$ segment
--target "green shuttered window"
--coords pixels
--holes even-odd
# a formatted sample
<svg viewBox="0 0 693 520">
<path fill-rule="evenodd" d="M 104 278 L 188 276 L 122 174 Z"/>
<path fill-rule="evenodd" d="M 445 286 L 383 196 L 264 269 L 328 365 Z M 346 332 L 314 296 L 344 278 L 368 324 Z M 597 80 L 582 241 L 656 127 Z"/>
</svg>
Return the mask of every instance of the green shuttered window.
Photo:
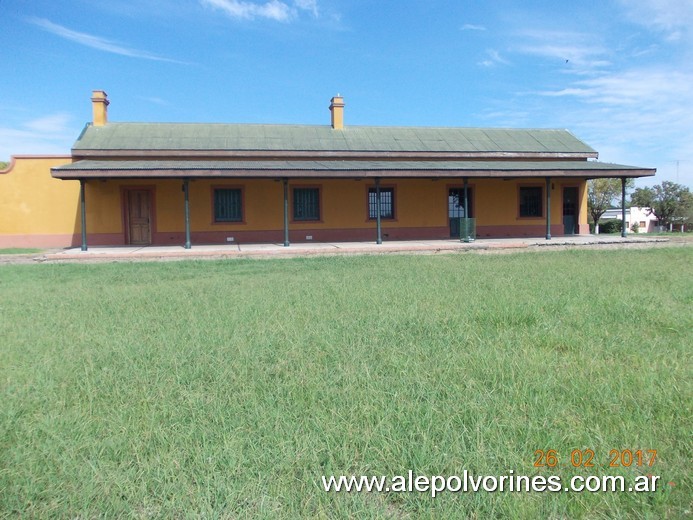
<svg viewBox="0 0 693 520">
<path fill-rule="evenodd" d="M 243 218 L 242 209 L 242 198 L 241 189 L 214 189 L 214 218 L 215 222 L 241 222 Z"/>
<path fill-rule="evenodd" d="M 319 188 L 294 188 L 293 193 L 293 219 L 299 221 L 316 221 L 320 220 L 320 205 Z"/>
</svg>

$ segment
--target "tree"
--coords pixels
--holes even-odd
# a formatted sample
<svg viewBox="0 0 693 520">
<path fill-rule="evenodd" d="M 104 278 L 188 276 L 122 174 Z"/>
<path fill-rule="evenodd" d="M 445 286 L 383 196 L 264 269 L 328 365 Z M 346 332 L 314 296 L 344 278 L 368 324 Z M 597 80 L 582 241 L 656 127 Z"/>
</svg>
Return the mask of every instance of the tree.
<svg viewBox="0 0 693 520">
<path fill-rule="evenodd" d="M 588 210 L 592 218 L 595 225 L 595 234 L 599 234 L 599 220 L 604 213 L 615 204 L 621 195 L 621 180 L 617 178 L 600 178 L 588 181 Z M 627 188 L 633 188 L 633 179 L 627 179 L 626 184 Z"/>
<path fill-rule="evenodd" d="M 681 220 L 681 222 L 685 227 L 686 230 L 690 230 L 690 227 L 693 223 L 693 203 L 689 204 L 688 208 L 685 212 Z"/>
<path fill-rule="evenodd" d="M 688 187 L 669 181 L 663 181 L 660 185 L 656 185 L 650 188 L 649 187 L 636 189 L 632 196 L 631 201 L 633 205 L 650 208 L 649 213 L 654 213 L 662 226 L 670 227 L 674 224 L 684 224 L 690 221 L 693 208 L 693 196 Z"/>
<path fill-rule="evenodd" d="M 9 163 L 4 161 L 0 161 L 0 170 L 2 170 L 6 169 L 9 165 Z"/>
</svg>

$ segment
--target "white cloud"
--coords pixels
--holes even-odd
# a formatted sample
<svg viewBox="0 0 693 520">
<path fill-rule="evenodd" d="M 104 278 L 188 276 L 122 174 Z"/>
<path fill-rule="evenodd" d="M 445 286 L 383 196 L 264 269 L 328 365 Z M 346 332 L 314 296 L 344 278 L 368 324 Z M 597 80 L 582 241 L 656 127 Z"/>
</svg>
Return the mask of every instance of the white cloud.
<svg viewBox="0 0 693 520">
<path fill-rule="evenodd" d="M 640 67 L 618 72 L 607 72 L 595 77 L 575 81 L 571 86 L 559 90 L 540 92 L 542 96 L 562 98 L 563 122 L 600 151 L 600 158 L 605 161 L 641 164 L 658 167 L 665 166 L 653 182 L 660 182 L 668 177 L 672 180 L 671 173 L 666 167 L 677 160 L 693 160 L 693 113 L 689 108 L 693 103 L 693 72 L 675 71 L 664 65 Z M 680 182 L 693 184 L 691 176 L 680 174 Z"/>
<path fill-rule="evenodd" d="M 58 113 L 52 114 L 26 122 L 23 126 L 34 132 L 44 135 L 49 135 L 62 134 L 68 131 L 68 124 L 71 118 L 67 113 L 62 112 Z"/>
<path fill-rule="evenodd" d="M 608 49 L 595 41 L 596 39 L 594 35 L 576 32 L 548 30 L 526 30 L 518 34 L 520 42 L 514 46 L 514 50 L 519 53 L 537 56 L 556 60 L 556 62 L 565 64 L 573 73 L 590 74 L 611 64 L 607 59 L 609 54 Z"/>
<path fill-rule="evenodd" d="M 73 118 L 67 113 L 59 112 L 21 123 L 16 128 L 0 127 L 0 160 L 7 160 L 11 155 L 34 154 L 69 154 L 71 146 L 79 130 L 70 124 Z"/>
<path fill-rule="evenodd" d="M 497 50 L 493 49 L 488 49 L 486 52 L 487 58 L 478 63 L 485 67 L 492 67 L 501 64 L 505 65 L 509 64 L 509 61 L 503 58 Z"/>
<path fill-rule="evenodd" d="M 279 0 L 270 0 L 263 3 L 241 0 L 199 0 L 202 4 L 222 11 L 230 17 L 240 19 L 245 19 L 266 18 L 272 20 L 283 22 L 289 21 L 297 17 L 299 11 L 309 11 L 317 18 L 318 12 L 317 0 L 294 0 L 292 6 Z"/>
<path fill-rule="evenodd" d="M 575 111 L 583 120 L 589 119 L 594 128 L 614 135 L 614 139 L 636 139 L 644 144 L 650 141 L 661 141 L 663 137 L 669 143 L 677 142 L 686 135 L 690 143 L 693 139 L 693 113 L 688 109 L 693 103 L 693 73 L 671 70 L 667 68 L 644 67 L 620 72 L 605 73 L 597 77 L 575 81 L 571 86 L 559 90 L 539 92 L 541 96 L 573 98 L 582 104 L 582 108 Z"/>
<path fill-rule="evenodd" d="M 523 125 L 535 122 L 539 113 L 545 126 L 569 128 L 600 152 L 600 159 L 609 162 L 641 165 L 659 168 L 658 176 L 646 182 L 650 184 L 671 180 L 693 185 L 693 82 L 693 68 L 688 57 L 693 49 L 693 0 L 620 0 L 624 8 L 623 16 L 649 29 L 653 34 L 644 36 L 642 31 L 616 23 L 599 26 L 600 32 L 590 33 L 589 29 L 567 30 L 518 28 L 506 52 L 514 64 L 521 63 L 537 71 L 534 90 L 516 91 L 515 95 L 503 101 L 501 111 L 487 115 L 493 119 L 506 121 L 512 116 Z M 675 179 L 672 172 L 677 160 L 681 166 Z M 493 54 L 483 64 L 493 65 Z M 522 111 L 527 109 L 534 115 L 525 117 Z"/>
<path fill-rule="evenodd" d="M 612 73 L 608 73 L 592 78 L 579 80 L 574 83 L 575 87 L 566 89 L 560 92 L 548 92 L 544 94 L 553 95 L 574 95 L 582 98 L 590 102 L 614 106 L 623 106 L 636 107 L 645 112 L 656 106 L 660 111 L 663 105 L 670 107 L 682 106 L 684 100 L 693 101 L 693 74 L 666 69 L 646 68 L 641 68 Z"/>
<path fill-rule="evenodd" d="M 129 48 L 118 43 L 101 37 L 72 30 L 48 20 L 40 18 L 32 18 L 27 21 L 49 32 L 63 38 L 91 48 L 115 54 L 136 58 L 158 61 L 181 63 L 174 60 L 159 56 L 145 51 Z"/>
<path fill-rule="evenodd" d="M 472 24 L 464 24 L 461 28 L 461 30 L 482 31 L 486 31 L 487 29 L 485 26 Z"/>
<path fill-rule="evenodd" d="M 140 99 L 149 103 L 153 103 L 162 106 L 170 106 L 170 103 L 166 100 L 162 98 L 158 97 L 139 96 L 139 100 Z"/>
<path fill-rule="evenodd" d="M 304 10 L 309 11 L 314 15 L 312 16 L 318 17 L 319 13 L 317 4 L 317 0 L 295 0 L 295 4 L 298 8 Z"/>
<path fill-rule="evenodd" d="M 628 18 L 637 23 L 654 30 L 662 32 L 667 40 L 676 41 L 693 37 L 693 3 L 689 0 L 619 0 Z"/>
</svg>

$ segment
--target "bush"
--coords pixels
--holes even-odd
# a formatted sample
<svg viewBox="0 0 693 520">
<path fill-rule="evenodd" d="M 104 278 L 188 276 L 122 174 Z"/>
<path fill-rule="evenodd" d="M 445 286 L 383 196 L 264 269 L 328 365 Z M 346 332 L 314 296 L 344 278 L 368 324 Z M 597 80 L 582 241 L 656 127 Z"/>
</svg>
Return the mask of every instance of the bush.
<svg viewBox="0 0 693 520">
<path fill-rule="evenodd" d="M 622 229 L 622 221 L 617 219 L 610 219 L 605 221 L 600 221 L 599 225 L 600 227 L 600 234 L 620 233 Z"/>
</svg>

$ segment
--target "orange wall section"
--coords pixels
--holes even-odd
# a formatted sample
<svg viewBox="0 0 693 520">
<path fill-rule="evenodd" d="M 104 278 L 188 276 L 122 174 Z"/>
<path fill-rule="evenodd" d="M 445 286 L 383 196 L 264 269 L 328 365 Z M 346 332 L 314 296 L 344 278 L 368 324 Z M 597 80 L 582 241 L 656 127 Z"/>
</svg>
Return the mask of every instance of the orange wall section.
<svg viewBox="0 0 693 520">
<path fill-rule="evenodd" d="M 50 168 L 72 162 L 70 156 L 13 156 L 9 168 L 0 172 L 0 247 L 62 247 L 72 245 L 77 234 L 81 233 L 79 214 L 79 183 L 62 181 L 51 177 Z"/>
<path fill-rule="evenodd" d="M 243 179 L 213 179 L 190 181 L 190 209 L 191 231 L 277 230 L 283 228 L 283 183 L 279 180 Z M 289 181 L 289 216 L 292 229 L 311 229 L 318 227 L 325 229 L 359 228 L 372 227 L 373 222 L 368 220 L 368 187 L 374 187 L 372 180 L 330 179 L 293 180 Z M 395 187 L 395 220 L 383 220 L 383 226 L 394 227 L 427 227 L 447 225 L 447 194 L 445 182 L 426 179 L 383 181 L 381 187 Z M 182 181 L 167 180 L 155 182 L 158 232 L 180 231 L 182 224 L 182 212 L 183 204 Z M 213 188 L 240 188 L 243 192 L 243 223 L 213 223 Z M 320 189 L 320 221 L 293 222 L 293 188 L 315 187 Z M 114 182 L 121 186 L 120 181 L 108 181 Z"/>
<path fill-rule="evenodd" d="M 281 181 L 244 179 L 222 179 L 213 181 L 203 180 L 190 183 L 191 231 L 235 230 L 246 228 L 250 230 L 275 230 L 283 227 L 283 185 Z M 371 228 L 373 223 L 368 220 L 368 189 L 375 186 L 371 179 L 310 179 L 312 180 L 289 180 L 289 200 L 290 228 L 295 229 L 315 229 Z M 383 188 L 395 188 L 395 218 L 382 220 L 383 227 L 443 227 L 448 225 L 447 195 L 449 187 L 462 187 L 462 180 L 439 179 L 385 179 L 380 183 Z M 539 186 L 545 189 L 545 178 L 515 180 L 473 179 L 469 182 L 477 225 L 494 226 L 508 226 L 545 225 L 545 217 L 521 218 L 518 213 L 519 186 Z M 212 189 L 226 186 L 243 189 L 244 221 L 237 223 L 213 223 Z M 157 185 L 157 201 L 171 197 L 166 211 L 158 201 L 158 218 L 160 231 L 180 230 L 183 199 L 180 181 L 160 181 Z M 551 182 L 551 225 L 562 225 L 562 189 L 566 186 L 576 186 L 580 197 L 579 208 L 579 223 L 587 225 L 586 183 L 584 179 L 560 179 Z M 320 189 L 320 221 L 293 222 L 292 190 L 297 187 L 314 187 Z"/>
<path fill-rule="evenodd" d="M 52 179 L 49 168 L 72 162 L 69 157 L 23 157 L 14 158 L 11 167 L 0 174 L 0 247 L 37 246 L 47 247 L 77 245 L 81 239 L 79 182 Z M 197 179 L 190 181 L 190 218 L 193 241 L 215 243 L 225 241 L 227 236 L 236 236 L 243 240 L 276 241 L 283 235 L 283 181 L 272 179 Z M 368 189 L 375 186 L 373 179 L 289 179 L 289 228 L 301 239 L 315 233 L 315 240 L 346 240 L 372 235 L 376 224 L 368 218 Z M 128 189 L 148 189 L 152 195 L 152 236 L 157 243 L 178 243 L 184 230 L 184 197 L 182 180 L 176 179 L 90 180 L 86 183 L 87 228 L 90 245 L 125 243 L 125 196 Z M 382 219 L 383 234 L 392 238 L 449 238 L 448 189 L 462 186 L 462 178 L 449 179 L 382 179 L 381 188 L 394 188 L 394 219 Z M 479 236 L 542 236 L 546 223 L 545 218 L 520 218 L 518 212 L 519 186 L 540 186 L 545 189 L 545 177 L 531 179 L 468 179 Z M 552 234 L 562 234 L 562 191 L 565 186 L 577 186 L 579 197 L 579 232 L 587 234 L 587 184 L 585 179 L 554 178 L 551 183 L 551 216 Z M 215 223 L 213 217 L 213 188 L 232 187 L 242 189 L 243 221 L 235 223 Z M 319 187 L 320 191 L 320 221 L 293 222 L 293 188 L 303 186 Z"/>
<path fill-rule="evenodd" d="M 270 179 L 198 179 L 190 182 L 189 196 L 191 231 L 229 233 L 244 231 L 275 231 L 283 229 L 283 181 Z M 289 216 L 291 230 L 316 230 L 371 229 L 375 223 L 368 219 L 368 189 L 375 186 L 371 179 L 323 179 L 293 180 L 289 181 Z M 153 194 L 152 205 L 157 233 L 180 233 L 184 228 L 183 212 L 184 198 L 181 180 L 109 180 L 105 181 L 88 181 L 86 190 L 88 231 L 95 234 L 123 233 L 124 190 L 138 187 L 151 189 Z M 385 179 L 380 183 L 383 188 L 395 188 L 395 219 L 382 219 L 383 229 L 444 228 L 448 226 L 448 190 L 452 187 L 463 187 L 460 179 Z M 477 226 L 502 227 L 507 229 L 506 236 L 513 236 L 513 227 L 545 226 L 545 217 L 521 218 L 518 214 L 519 186 L 545 186 L 544 178 L 515 180 L 471 179 L 469 183 Z M 243 195 L 243 222 L 215 223 L 213 219 L 213 188 L 241 188 Z M 579 223 L 587 226 L 586 183 L 582 178 L 553 181 L 551 196 L 551 222 L 553 226 L 562 226 L 562 186 L 577 186 L 580 194 L 580 206 Z M 293 221 L 293 188 L 315 187 L 320 189 L 320 221 Z"/>
<path fill-rule="evenodd" d="M 283 226 L 283 185 L 281 181 L 260 179 L 215 179 L 190 181 L 190 213 L 191 231 L 202 231 L 269 230 L 278 229 Z M 243 195 L 243 222 L 233 223 L 215 223 L 213 219 L 213 188 L 241 188 Z M 174 184 L 177 194 L 174 198 L 177 203 L 172 214 L 163 215 L 159 211 L 159 216 L 164 218 L 164 222 L 159 224 L 160 230 L 165 231 L 180 230 L 184 224 L 182 211 L 184 202 L 184 196 L 182 190 L 182 181 L 166 181 Z"/>
<path fill-rule="evenodd" d="M 88 233 L 122 233 L 123 229 L 122 222 L 121 201 L 119 192 L 113 189 L 113 183 L 109 181 L 101 181 L 91 180 L 86 182 L 85 191 L 85 195 L 87 230 Z M 79 181 L 62 181 L 64 182 L 79 185 Z"/>
</svg>

